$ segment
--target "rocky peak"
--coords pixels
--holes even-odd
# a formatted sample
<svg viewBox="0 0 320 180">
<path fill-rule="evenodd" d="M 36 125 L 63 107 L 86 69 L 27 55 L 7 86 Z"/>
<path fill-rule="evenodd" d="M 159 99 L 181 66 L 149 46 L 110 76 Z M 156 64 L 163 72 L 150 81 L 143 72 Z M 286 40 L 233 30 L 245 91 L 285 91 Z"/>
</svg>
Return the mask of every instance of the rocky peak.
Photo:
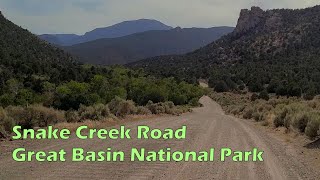
<svg viewBox="0 0 320 180">
<path fill-rule="evenodd" d="M 3 14 L 1 10 L 0 12 L 0 19 L 3 20 L 7 20 Z"/>
<path fill-rule="evenodd" d="M 237 25 L 235 31 L 237 33 L 242 33 L 246 32 L 251 29 L 255 27 L 264 19 L 265 19 L 266 13 L 267 12 L 263 11 L 260 7 L 251 7 L 251 10 L 246 9 L 242 9 L 240 13 L 240 17 L 239 17 Z"/>
<path fill-rule="evenodd" d="M 182 28 L 178 26 L 179 27 L 177 27 L 173 29 L 177 32 L 179 32 L 183 29 Z"/>
</svg>

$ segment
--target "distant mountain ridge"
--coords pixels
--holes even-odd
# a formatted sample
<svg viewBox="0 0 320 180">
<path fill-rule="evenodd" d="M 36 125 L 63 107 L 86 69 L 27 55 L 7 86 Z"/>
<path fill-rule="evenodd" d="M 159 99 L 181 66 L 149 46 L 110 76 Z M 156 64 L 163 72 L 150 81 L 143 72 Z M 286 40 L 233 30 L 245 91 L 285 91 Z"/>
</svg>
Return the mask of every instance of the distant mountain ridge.
<svg viewBox="0 0 320 180">
<path fill-rule="evenodd" d="M 164 24 L 158 21 L 149 19 L 138 19 L 140 20 L 126 21 L 122 22 L 108 27 L 98 28 L 84 34 L 85 35 L 67 34 L 47 34 L 39 35 L 40 38 L 49 42 L 56 45 L 63 46 L 68 46 L 72 45 L 91 41 L 104 38 L 114 38 L 121 37 L 137 33 L 144 32 L 152 30 L 169 30 L 173 28 Z"/>
<path fill-rule="evenodd" d="M 64 49 L 74 55 L 79 57 L 80 61 L 85 63 L 106 65 L 117 64 L 124 64 L 133 62 L 142 59 L 161 55 L 176 54 L 182 54 L 193 51 L 210 43 L 224 35 L 233 31 L 234 27 L 224 27 L 202 28 L 181 28 L 177 28 L 168 30 L 156 30 L 139 33 L 117 38 L 107 39 L 101 39 L 66 47 Z"/>
<path fill-rule="evenodd" d="M 219 86 L 226 90 L 235 90 L 239 87 L 243 88 L 247 86 L 250 91 L 255 92 L 259 92 L 266 89 L 271 93 L 276 93 L 280 95 L 316 94 L 320 94 L 320 5 L 303 9 L 274 9 L 265 11 L 258 7 L 252 7 L 250 10 L 246 9 L 241 10 L 237 25 L 234 31 L 212 43 L 191 53 L 179 56 L 161 56 L 147 59 L 130 64 L 129 67 L 144 68 L 147 73 L 164 77 L 173 76 L 178 79 L 193 82 L 197 79 L 210 79 L 209 83 L 211 87 Z"/>
</svg>

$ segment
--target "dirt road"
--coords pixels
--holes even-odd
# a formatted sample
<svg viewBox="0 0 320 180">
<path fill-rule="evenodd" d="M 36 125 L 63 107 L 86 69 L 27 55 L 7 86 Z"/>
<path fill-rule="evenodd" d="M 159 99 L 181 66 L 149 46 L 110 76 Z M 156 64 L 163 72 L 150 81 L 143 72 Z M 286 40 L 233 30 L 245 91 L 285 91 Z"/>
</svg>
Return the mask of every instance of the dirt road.
<svg viewBox="0 0 320 180">
<path fill-rule="evenodd" d="M 11 155 L 10 151 L 4 154 L 0 155 L 0 179 L 100 179 L 200 179 L 274 179 L 278 180 L 285 179 L 319 179 L 318 174 L 308 167 L 294 149 L 264 132 L 256 128 L 249 122 L 232 117 L 224 114 L 220 106 L 207 97 L 202 97 L 201 102 L 205 107 L 195 109 L 193 113 L 186 114 L 179 117 L 164 117 L 136 122 L 132 122 L 126 125 L 133 129 L 138 125 L 148 125 L 151 127 L 163 129 L 168 128 L 178 128 L 185 124 L 188 127 L 187 140 L 172 140 L 168 141 L 142 140 L 114 140 L 116 141 L 94 139 L 96 140 L 81 141 L 75 138 L 67 141 L 48 141 L 29 143 L 23 142 L 9 146 L 9 149 L 21 146 L 21 144 L 25 144 L 25 148 L 35 150 L 57 150 L 64 149 L 68 151 L 75 147 L 81 147 L 87 150 L 96 151 L 104 150 L 109 147 L 127 152 L 133 147 L 140 148 L 145 148 L 149 150 L 157 150 L 170 147 L 174 150 L 192 150 L 194 151 L 205 150 L 213 147 L 217 149 L 224 147 L 228 147 L 238 150 L 251 150 L 256 147 L 265 151 L 264 156 L 264 162 L 241 162 L 237 163 L 229 161 L 225 162 L 218 162 L 203 163 L 197 162 L 177 163 L 173 162 L 169 163 L 152 163 L 132 162 L 110 163 L 106 162 L 94 163 L 76 163 L 72 162 L 58 163 L 41 163 L 37 162 L 25 163 L 18 163 L 11 160 Z M 6 145 L 2 143 L 0 148 L 4 149 Z"/>
</svg>

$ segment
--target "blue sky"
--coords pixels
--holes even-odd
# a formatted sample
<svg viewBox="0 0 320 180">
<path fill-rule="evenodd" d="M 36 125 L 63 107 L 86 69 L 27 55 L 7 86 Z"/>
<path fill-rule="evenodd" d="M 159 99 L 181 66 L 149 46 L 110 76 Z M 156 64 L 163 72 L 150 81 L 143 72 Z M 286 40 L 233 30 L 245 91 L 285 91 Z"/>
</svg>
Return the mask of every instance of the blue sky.
<svg viewBox="0 0 320 180">
<path fill-rule="evenodd" d="M 241 9 L 257 5 L 265 9 L 276 8 L 302 8 L 319 4 L 319 0 L 0 0 L 0 9 L 6 17 L 15 23 L 37 34 L 48 33 L 73 33 L 80 34 L 98 27 L 104 27 L 126 20 L 145 18 L 155 19 L 172 26 L 191 27 L 208 27 L 224 25 L 235 26 L 239 13 Z"/>
</svg>

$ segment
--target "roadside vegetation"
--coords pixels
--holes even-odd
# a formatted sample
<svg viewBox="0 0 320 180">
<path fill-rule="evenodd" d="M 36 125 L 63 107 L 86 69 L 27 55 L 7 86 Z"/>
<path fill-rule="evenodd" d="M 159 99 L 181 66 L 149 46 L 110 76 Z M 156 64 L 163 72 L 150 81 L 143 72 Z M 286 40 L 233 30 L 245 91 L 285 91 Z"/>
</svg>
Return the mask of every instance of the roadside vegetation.
<svg viewBox="0 0 320 180">
<path fill-rule="evenodd" d="M 107 121 L 111 122 L 120 121 L 130 115 L 151 115 L 155 114 L 157 115 L 162 114 L 179 115 L 183 113 L 191 111 L 191 105 L 179 106 L 175 106 L 173 102 L 156 103 L 150 102 L 145 106 L 138 106 L 131 100 L 125 100 L 117 97 L 107 104 L 97 104 L 90 106 L 80 105 L 79 110 L 73 110 L 63 111 L 37 104 L 38 105 L 31 105 L 27 107 L 19 106 L 9 106 L 5 108 L 0 108 L 0 133 L 3 138 L 9 135 L 12 130 L 13 126 L 18 125 L 22 126 L 24 128 L 45 127 L 50 125 L 63 124 L 72 123 L 79 124 L 89 122 L 92 124 L 95 120 L 98 123 Z"/>
<path fill-rule="evenodd" d="M 11 131 L 13 126 L 20 125 L 24 128 L 44 127 L 65 122 L 72 123 L 76 123 L 88 121 L 102 121 L 108 119 L 118 120 L 123 119 L 129 115 L 140 115 L 163 114 L 179 115 L 182 113 L 190 111 L 190 107 L 194 106 L 198 106 L 198 100 L 204 94 L 204 90 L 199 86 L 176 81 L 172 78 L 158 79 L 151 76 L 147 76 L 140 70 L 135 71 L 120 67 L 91 67 L 87 66 L 86 68 L 96 72 L 87 80 L 81 82 L 72 80 L 57 84 L 49 82 L 44 79 L 39 79 L 28 87 L 18 79 L 12 79 L 8 80 L 2 90 L 4 92 L 0 97 L 0 131 L 2 137 L 7 136 Z"/>
<path fill-rule="evenodd" d="M 292 97 L 283 97 L 274 95 L 270 95 L 263 93 L 258 94 L 246 93 L 228 93 L 230 92 L 221 93 L 211 92 L 209 96 L 220 104 L 221 104 L 226 113 L 234 115 L 241 118 L 248 119 L 252 119 L 258 122 L 261 122 L 261 125 L 266 126 L 272 126 L 276 128 L 282 127 L 286 129 L 287 132 L 294 131 L 305 135 L 312 139 L 319 137 L 320 133 L 320 97 L 316 97 L 311 100 L 306 100 L 302 98 Z"/>
</svg>

